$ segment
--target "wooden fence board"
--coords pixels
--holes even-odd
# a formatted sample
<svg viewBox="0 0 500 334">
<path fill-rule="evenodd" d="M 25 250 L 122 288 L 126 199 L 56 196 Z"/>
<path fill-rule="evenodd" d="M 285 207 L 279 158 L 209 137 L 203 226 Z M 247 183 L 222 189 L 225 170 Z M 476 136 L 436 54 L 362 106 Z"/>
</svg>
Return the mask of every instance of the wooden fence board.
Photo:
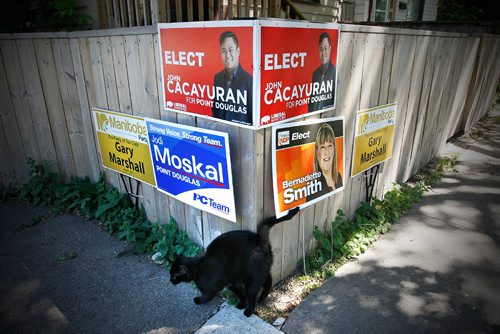
<svg viewBox="0 0 500 334">
<path fill-rule="evenodd" d="M 432 43 L 433 39 L 430 36 L 429 49 L 426 57 L 422 87 L 419 104 L 419 114 L 417 117 L 417 122 L 415 134 L 415 142 L 423 143 L 426 121 L 429 112 L 429 104 L 430 94 L 432 90 L 432 85 L 437 55 L 439 49 L 435 43 Z M 411 175 L 415 174 L 418 170 L 421 163 L 424 160 L 421 145 L 415 145 L 411 154 L 415 156 L 414 161 L 413 168 Z"/>
<path fill-rule="evenodd" d="M 495 39 L 487 42 L 495 45 L 491 52 L 491 62 L 490 69 L 488 72 L 489 77 L 485 80 L 485 96 L 482 100 L 483 104 L 483 110 L 482 115 L 480 115 L 479 119 L 485 116 L 489 112 L 491 108 L 491 104 L 493 103 L 496 90 L 496 88 L 491 85 L 491 83 L 498 82 L 500 73 L 500 39 Z M 488 84 L 491 88 L 487 89 Z M 492 39 L 490 36 L 488 39 Z"/>
<path fill-rule="evenodd" d="M 465 107 L 464 114 L 462 118 L 462 123 L 461 128 L 465 130 L 465 131 L 469 131 L 472 126 L 474 118 L 474 111 L 476 113 L 479 102 L 481 88 L 483 75 L 486 75 L 486 72 L 481 71 L 482 67 L 486 69 L 487 65 L 488 58 L 486 40 L 483 36 L 481 39 L 479 46 L 477 59 L 472 77 L 472 81 L 467 95 L 467 99 Z"/>
<path fill-rule="evenodd" d="M 352 148 L 355 123 L 356 113 L 360 108 L 360 104 L 362 85 L 363 80 L 362 76 L 364 56 L 364 49 L 367 35 L 363 34 L 355 33 L 353 37 L 353 45 L 351 73 L 351 78 L 349 82 L 349 87 L 346 93 L 347 97 L 343 114 L 345 117 L 345 148 Z M 350 179 L 350 183 L 348 183 L 343 191 L 348 191 L 344 197 L 346 204 L 347 215 L 352 218 L 356 209 L 359 205 L 361 197 L 364 192 L 364 180 L 363 175 L 359 175 Z M 344 156 L 349 167 L 352 163 L 351 151 Z"/>
<path fill-rule="evenodd" d="M 61 96 L 62 103 L 69 134 L 69 139 L 75 166 L 76 175 L 80 177 L 89 176 L 86 171 L 90 170 L 88 155 L 85 150 L 80 149 L 85 146 L 85 142 L 82 116 L 80 110 L 79 100 L 74 98 L 78 96 L 75 78 L 73 62 L 71 56 L 68 39 L 57 39 L 52 41 L 52 45 Z"/>
<path fill-rule="evenodd" d="M 297 264 L 299 259 L 297 250 L 300 242 L 299 238 L 299 234 L 300 216 L 295 216 L 292 220 L 284 222 L 282 225 L 282 232 L 281 251 L 282 255 L 281 268 L 280 278 L 284 278 L 297 267 Z"/>
<path fill-rule="evenodd" d="M 112 50 L 111 37 L 107 36 L 97 37 L 97 43 L 99 50 L 101 62 L 100 60 L 100 64 L 102 67 L 102 72 L 104 88 L 105 88 L 104 92 L 106 95 L 107 105 L 110 110 L 121 112 L 126 112 L 121 110 L 119 101 L 117 85 L 117 79 L 115 73 L 114 60 Z"/>
<path fill-rule="evenodd" d="M 484 106 L 484 112 L 481 118 L 485 116 L 490 110 L 492 103 L 494 103 L 495 95 L 497 88 L 490 84 L 492 83 L 500 82 L 500 39 L 496 39 L 495 49 L 494 54 L 492 57 L 493 62 L 492 63 L 490 72 L 489 70 L 490 78 L 487 82 L 490 83 L 489 93 L 487 88 L 485 88 L 486 96 L 483 100 Z M 489 43 L 495 43 L 493 40 Z"/>
<path fill-rule="evenodd" d="M 381 84 L 382 73 L 384 62 L 385 40 L 385 35 L 381 34 L 371 34 L 366 37 L 364 52 L 365 50 L 363 65 L 363 74 L 362 87 L 360 101 L 360 109 L 365 109 L 377 106 L 379 99 Z"/>
<path fill-rule="evenodd" d="M 230 146 L 230 152 L 232 169 L 235 206 L 241 208 L 246 204 L 242 198 L 244 190 L 241 185 L 243 177 L 241 173 L 241 162 L 240 133 L 241 129 L 230 125 L 216 122 L 212 126 L 216 125 L 216 130 L 228 133 Z M 241 210 L 236 210 L 236 224 L 225 219 L 218 217 L 212 220 L 212 224 L 216 223 L 217 228 L 223 233 L 234 230 L 249 229 L 243 227 L 242 212 Z"/>
<path fill-rule="evenodd" d="M 97 136 L 95 131 L 93 119 L 91 112 L 91 107 L 98 107 L 96 94 L 94 84 L 94 77 L 92 53 L 88 39 L 72 39 L 72 54 L 74 55 L 75 73 L 80 80 L 78 84 L 78 95 L 81 102 L 81 106 L 82 117 L 84 120 L 84 125 L 86 129 L 86 134 L 91 137 L 87 139 L 87 149 L 92 167 L 93 173 L 95 178 L 99 177 L 102 170 L 103 170 L 101 160 L 99 156 L 99 152 Z"/>
<path fill-rule="evenodd" d="M 86 42 L 88 50 L 90 57 L 90 63 L 86 62 L 85 65 L 84 70 L 89 71 L 88 75 L 89 79 L 88 83 L 93 89 L 93 93 L 89 99 L 91 106 L 106 109 L 110 109 L 108 102 L 106 92 L 106 87 L 104 75 L 103 70 L 102 60 L 98 38 L 89 38 Z M 84 53 L 82 50 L 82 54 Z"/>
<path fill-rule="evenodd" d="M 476 97 L 474 110 L 469 113 L 469 116 L 467 128 L 469 129 L 486 113 L 484 105 L 485 95 L 486 90 L 484 86 L 485 86 L 487 80 L 490 79 L 489 76 L 492 71 L 491 65 L 492 63 L 492 56 L 494 56 L 494 43 L 487 43 L 487 36 L 483 37 L 484 42 L 481 47 L 483 49 L 481 54 L 484 54 L 484 62 L 482 67 L 487 68 L 483 75 L 478 75 L 478 89 L 475 93 Z"/>
<path fill-rule="evenodd" d="M 78 98 L 80 105 L 80 110 L 83 123 L 85 145 L 84 149 L 88 155 L 90 167 L 89 165 L 90 176 L 93 181 L 97 181 L 100 174 L 100 169 L 96 137 L 94 134 L 94 127 L 92 119 L 91 110 L 89 105 L 82 64 L 81 59 L 79 39 L 71 39 L 70 42 L 71 55 L 72 55 L 78 94 Z"/>
<path fill-rule="evenodd" d="M 452 38 L 445 38 L 441 52 L 442 56 L 440 62 L 441 63 L 439 77 L 439 85 L 437 85 L 439 95 L 438 95 L 436 108 L 434 112 L 435 116 L 434 127 L 434 131 L 430 134 L 431 141 L 429 144 L 429 154 L 428 159 L 431 160 L 436 154 L 441 144 L 442 132 L 444 128 L 444 124 L 442 124 L 448 116 L 448 111 L 445 107 L 447 95 L 446 93 L 447 87 L 451 82 L 450 75 L 451 71 L 450 67 L 452 62 L 450 51 L 453 42 Z"/>
<path fill-rule="evenodd" d="M 496 91 L 491 88 L 489 89 L 486 87 L 491 87 L 491 82 L 498 82 L 498 75 L 496 74 L 498 70 L 498 66 L 494 66 L 498 64 L 499 52 L 497 51 L 498 39 L 496 39 L 496 44 L 490 37 L 486 36 L 484 38 L 486 42 L 485 45 L 487 57 L 487 62 L 485 74 L 481 77 L 482 79 L 481 88 L 479 91 L 478 110 L 474 113 L 474 117 L 472 117 L 472 124 L 474 124 L 478 121 L 488 113 L 490 109 L 492 100 L 492 94 Z"/>
<path fill-rule="evenodd" d="M 411 77 L 414 63 L 416 38 L 415 36 L 396 36 L 392 68 L 391 81 L 389 92 L 389 102 L 397 102 L 399 114 L 396 117 L 392 157 L 384 163 L 384 172 L 382 178 L 387 186 L 397 181 L 398 167 L 402 156 L 407 157 L 408 152 L 402 151 L 402 144 L 405 133 L 405 127 L 408 123 L 410 119 L 406 112 L 409 98 Z"/>
<path fill-rule="evenodd" d="M 462 50 L 463 59 L 459 69 L 461 69 L 458 81 L 458 84 L 452 106 L 452 113 L 453 117 L 448 125 L 447 138 L 451 137 L 460 131 L 461 121 L 466 102 L 466 98 L 473 74 L 474 67 L 480 39 L 473 37 L 464 38 L 464 42 L 465 46 Z"/>
<path fill-rule="evenodd" d="M 457 92 L 463 59 L 466 53 L 464 47 L 464 39 L 456 37 L 453 40 L 451 48 L 452 52 L 449 71 L 449 76 L 446 88 L 445 89 L 445 94 L 443 102 L 444 104 L 441 108 L 445 110 L 445 112 L 442 116 L 447 118 L 442 121 L 439 136 L 440 144 L 436 151 L 440 151 L 440 148 L 444 146 L 448 138 L 448 128 L 453 119 L 456 115 L 453 109 L 453 102 Z"/>
<path fill-rule="evenodd" d="M 460 47 L 458 38 L 447 38 L 447 45 L 444 45 L 445 49 L 444 58 L 448 60 L 444 76 L 440 78 L 443 82 L 443 90 L 440 104 L 438 108 L 438 113 L 437 128 L 433 135 L 433 140 L 431 158 L 437 155 L 440 149 L 446 142 L 447 138 L 445 134 L 445 128 L 449 121 L 451 116 L 450 114 L 451 107 L 449 102 L 453 93 L 456 89 L 457 81 L 456 83 L 457 78 L 455 75 L 455 69 L 458 69 L 459 58 L 463 57 L 463 55 L 451 50 L 459 50 Z"/>
<path fill-rule="evenodd" d="M 421 99 L 420 98 L 422 91 L 422 85 L 428 50 L 429 49 L 430 39 L 422 36 L 417 36 L 416 45 L 413 70 L 411 75 L 411 79 L 406 114 L 407 112 L 407 128 L 404 135 L 401 139 L 403 141 L 401 149 L 406 154 L 402 154 L 400 158 L 399 169 L 397 179 L 404 181 L 408 179 L 412 174 L 411 166 L 413 165 L 416 156 L 412 154 L 415 142 L 417 127 L 417 123 L 419 116 L 419 111 Z M 399 108 L 397 117 L 406 111 Z"/>
<path fill-rule="evenodd" d="M 316 225 L 315 224 L 316 219 L 311 222 L 311 217 L 315 217 L 317 211 L 319 213 L 318 204 L 305 208 L 300 211 L 299 218 L 298 234 L 297 247 L 297 260 L 303 260 L 304 254 L 308 254 L 316 245 L 315 239 L 313 237 L 313 231 Z M 320 208 L 325 208 L 328 204 L 323 204 Z M 327 202 L 326 200 L 319 203 Z M 302 270 L 302 264 L 301 267 Z"/>
<path fill-rule="evenodd" d="M 424 164 L 431 160 L 433 151 L 434 140 L 434 135 L 437 129 L 437 125 L 439 117 L 439 109 L 443 93 L 444 82 L 443 78 L 444 78 L 448 61 L 446 58 L 446 47 L 442 47 L 448 45 L 448 39 L 439 36 L 435 44 L 437 49 L 436 52 L 435 65 L 429 98 L 427 117 L 425 122 L 421 147 L 421 163 Z"/>
<path fill-rule="evenodd" d="M 8 141 L 6 137 L 2 120 L 2 114 L 0 114 L 0 175 L 0 188 L 6 189 L 12 185 L 16 184 L 14 167 L 11 158 L 11 156 L 8 145 Z"/>
<path fill-rule="evenodd" d="M 60 93 L 58 80 L 51 40 L 49 39 L 34 40 L 35 50 L 41 82 L 44 94 L 46 107 L 51 125 L 51 130 L 56 150 L 60 174 L 64 181 L 69 181 L 72 175 L 76 175 L 75 168 L 66 120 L 64 116 L 62 99 Z"/>
<path fill-rule="evenodd" d="M 381 76 L 381 80 L 379 98 L 378 105 L 382 105 L 387 104 L 394 101 L 389 101 L 389 88 L 391 77 L 391 70 L 393 59 L 394 54 L 394 50 L 395 36 L 393 35 L 384 35 L 385 39 L 385 43 L 383 61 L 383 66 Z"/>
<path fill-rule="evenodd" d="M 0 63 L 0 101 L 3 101 L 2 106 L 0 109 L 0 118 L 2 122 L 2 132 L 5 136 L 5 140 L 7 141 L 7 145 L 2 148 L 1 154 L 4 155 L 9 154 L 9 156 L 2 159 L 5 161 L 11 161 L 11 165 L 3 165 L 0 167 L 3 174 L 6 178 L 9 185 L 10 181 L 15 185 L 19 185 L 25 183 L 28 179 L 28 169 L 26 157 L 21 140 L 21 135 L 18 128 L 16 114 L 10 98 L 8 83 L 3 60 Z M 0 41 L 0 50 L 3 57 L 3 41 Z"/>
<path fill-rule="evenodd" d="M 265 133 L 263 130 L 255 131 L 254 148 L 254 166 L 255 170 L 254 191 L 255 205 L 254 203 L 255 217 L 255 222 L 257 225 L 266 218 L 264 208 L 264 192 L 266 188 L 264 184 L 265 180 Z"/>
<path fill-rule="evenodd" d="M 255 131 L 247 129 L 240 129 L 239 134 L 239 141 L 232 141 L 231 149 L 236 146 L 240 148 L 238 158 L 240 162 L 238 168 L 237 173 L 233 175 L 233 180 L 238 180 L 239 194 L 237 198 L 240 204 L 238 207 L 242 209 L 237 213 L 240 218 L 242 228 L 251 231 L 256 231 L 258 222 L 256 221 L 257 213 L 262 208 L 259 204 L 259 196 L 256 190 L 255 183 L 262 183 L 262 174 L 258 174 L 258 167 L 254 166 L 256 161 L 261 160 L 262 154 L 260 157 L 256 155 L 256 135 Z"/>
<path fill-rule="evenodd" d="M 53 138 L 50 134 L 51 129 L 43 94 L 43 90 L 40 78 L 32 40 L 17 40 L 17 46 L 22 73 L 26 89 L 27 98 L 33 121 L 33 127 L 35 132 L 35 136 L 41 156 L 45 160 L 49 161 L 53 163 L 53 170 L 59 174 L 59 167 L 57 163 L 57 156 L 54 144 Z"/>
<path fill-rule="evenodd" d="M 247 205 L 252 205 L 252 203 L 246 203 L 245 201 L 244 192 L 250 190 L 242 188 L 243 184 L 244 176 L 242 173 L 241 149 L 240 144 L 242 140 L 240 137 L 240 128 L 232 126 L 228 124 L 219 124 L 217 130 L 228 133 L 230 148 L 231 163 L 233 179 L 233 187 L 236 207 L 241 208 Z M 242 211 L 237 209 L 236 216 L 236 224 L 235 224 L 224 219 L 220 219 L 220 226 L 223 233 L 229 231 L 237 229 L 242 229 L 243 227 Z M 250 173 L 246 169 L 243 173 Z M 243 140 L 250 140 L 250 138 L 246 138 Z"/>
<path fill-rule="evenodd" d="M 29 157 L 34 159 L 40 161 L 41 157 L 36 136 L 33 135 L 35 132 L 33 125 L 33 121 L 30 110 L 27 96 L 25 84 L 23 79 L 22 70 L 17 49 L 16 42 L 12 40 L 10 41 L 6 40 L 0 45 L 9 89 L 10 91 L 10 98 L 12 102 L 13 109 L 16 114 L 17 124 L 21 135 L 20 139 L 24 149 L 24 153 Z"/>
</svg>

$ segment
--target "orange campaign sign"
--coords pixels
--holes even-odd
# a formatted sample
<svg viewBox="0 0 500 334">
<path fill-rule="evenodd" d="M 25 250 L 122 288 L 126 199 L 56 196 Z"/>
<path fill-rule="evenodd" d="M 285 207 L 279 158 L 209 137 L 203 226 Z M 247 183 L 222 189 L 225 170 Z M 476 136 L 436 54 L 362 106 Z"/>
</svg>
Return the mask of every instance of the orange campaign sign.
<svg viewBox="0 0 500 334">
<path fill-rule="evenodd" d="M 309 115 L 322 112 L 329 109 L 335 108 L 336 94 L 337 62 L 339 34 L 338 26 L 334 24 L 319 24 L 295 22 L 282 22 L 264 21 L 261 25 L 261 50 L 260 59 L 261 65 L 260 88 L 260 112 L 259 125 L 263 126 L 296 118 L 305 114 Z"/>
<path fill-rule="evenodd" d="M 224 122 L 253 127 L 254 123 L 254 103 L 253 99 L 254 85 L 254 22 L 248 21 L 232 21 L 229 25 L 225 22 L 207 22 L 158 24 L 161 55 L 164 109 L 171 111 L 190 113 L 199 116 L 211 117 Z"/>
<path fill-rule="evenodd" d="M 345 171 L 344 164 L 344 117 L 333 117 L 278 125 L 273 127 L 272 147 L 273 151 L 273 182 L 275 207 L 277 218 L 285 215 L 287 211 L 298 206 L 305 207 L 332 195 L 342 190 Z"/>
</svg>

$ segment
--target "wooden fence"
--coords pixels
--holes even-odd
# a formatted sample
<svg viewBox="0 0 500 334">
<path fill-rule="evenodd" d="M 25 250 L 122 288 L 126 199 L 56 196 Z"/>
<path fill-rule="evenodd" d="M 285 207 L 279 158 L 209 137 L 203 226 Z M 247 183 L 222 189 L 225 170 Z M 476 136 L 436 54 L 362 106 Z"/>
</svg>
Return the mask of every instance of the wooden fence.
<svg viewBox="0 0 500 334">
<path fill-rule="evenodd" d="M 259 220 L 274 214 L 271 166 L 271 129 L 255 131 L 179 114 L 160 111 L 162 98 L 157 33 L 152 26 L 101 31 L 66 33 L 0 35 L 0 130 L 0 187 L 22 184 L 28 180 L 27 158 L 52 161 L 54 168 L 66 182 L 73 175 L 97 179 L 102 169 L 91 117 L 91 108 L 96 107 L 229 132 L 238 223 L 234 224 L 174 200 L 146 185 L 141 186 L 142 202 L 151 221 L 167 222 L 171 215 L 195 242 L 206 245 L 219 234 L 234 229 L 254 230 Z M 393 157 L 382 165 L 375 193 L 380 198 L 393 181 L 405 181 L 432 158 L 449 138 L 459 131 L 468 129 L 490 109 L 500 73 L 500 37 L 488 35 L 474 36 L 457 34 L 350 25 L 344 25 L 341 32 L 338 71 L 337 110 L 324 113 L 322 117 L 345 115 L 346 166 L 350 166 L 355 114 L 358 110 L 392 102 L 399 103 Z M 286 276 L 295 268 L 303 253 L 302 240 L 305 239 L 305 252 L 315 244 L 311 234 L 315 225 L 323 229 L 333 220 L 339 207 L 351 215 L 364 199 L 365 180 L 362 174 L 352 179 L 346 174 L 344 191 L 303 210 L 293 220 L 274 227 L 270 233 L 275 256 L 273 275 L 275 282 Z M 107 180 L 115 186 L 123 190 L 117 173 L 106 170 Z"/>
<path fill-rule="evenodd" d="M 101 28 L 116 28 L 153 25 L 160 23 L 215 20 L 218 12 L 219 19 L 229 18 L 240 18 L 259 17 L 263 18 L 272 17 L 277 18 L 281 17 L 297 19 L 305 19 L 297 10 L 289 0 L 227 0 L 228 7 L 224 15 L 223 4 L 223 0 L 192 0 L 188 1 L 174 0 L 101 0 L 101 4 L 99 14 Z"/>
</svg>

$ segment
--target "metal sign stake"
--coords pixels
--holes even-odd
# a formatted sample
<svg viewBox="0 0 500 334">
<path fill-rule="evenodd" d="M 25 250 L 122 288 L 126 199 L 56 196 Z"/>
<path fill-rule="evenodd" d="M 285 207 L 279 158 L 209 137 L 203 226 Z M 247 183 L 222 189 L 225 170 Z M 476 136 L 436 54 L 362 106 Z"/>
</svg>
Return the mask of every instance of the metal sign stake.
<svg viewBox="0 0 500 334">
<path fill-rule="evenodd" d="M 380 164 L 379 164 L 372 167 L 368 170 L 364 171 L 366 183 L 364 184 L 366 185 L 365 190 L 365 200 L 366 202 L 370 202 L 372 197 L 375 184 L 379 169 Z"/>
<path fill-rule="evenodd" d="M 136 181 L 136 187 L 135 192 L 132 192 L 133 188 L 132 183 L 132 178 L 121 173 L 120 172 L 120 176 L 125 189 L 129 197 L 128 196 L 131 205 L 134 205 L 136 210 L 140 209 L 139 208 L 139 198 L 141 198 L 144 196 L 139 195 L 139 191 L 141 182 L 137 180 Z M 128 179 L 128 188 L 125 180 L 125 177 L 129 178 Z M 135 205 L 132 200 L 133 198 L 135 201 Z"/>
</svg>

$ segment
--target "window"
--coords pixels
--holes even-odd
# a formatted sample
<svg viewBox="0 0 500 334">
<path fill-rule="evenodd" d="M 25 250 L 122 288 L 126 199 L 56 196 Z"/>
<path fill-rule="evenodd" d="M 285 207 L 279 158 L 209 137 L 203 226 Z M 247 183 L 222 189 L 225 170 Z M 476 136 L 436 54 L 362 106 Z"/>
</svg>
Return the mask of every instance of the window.
<svg viewBox="0 0 500 334">
<path fill-rule="evenodd" d="M 375 13 L 374 21 L 378 22 L 382 22 L 393 21 L 394 19 L 394 0 L 376 0 Z"/>
<path fill-rule="evenodd" d="M 419 16 L 420 12 L 420 8 L 421 4 L 420 5 L 420 0 L 409 0 L 408 3 L 406 20 L 409 21 L 417 21 L 421 18 Z"/>
</svg>

